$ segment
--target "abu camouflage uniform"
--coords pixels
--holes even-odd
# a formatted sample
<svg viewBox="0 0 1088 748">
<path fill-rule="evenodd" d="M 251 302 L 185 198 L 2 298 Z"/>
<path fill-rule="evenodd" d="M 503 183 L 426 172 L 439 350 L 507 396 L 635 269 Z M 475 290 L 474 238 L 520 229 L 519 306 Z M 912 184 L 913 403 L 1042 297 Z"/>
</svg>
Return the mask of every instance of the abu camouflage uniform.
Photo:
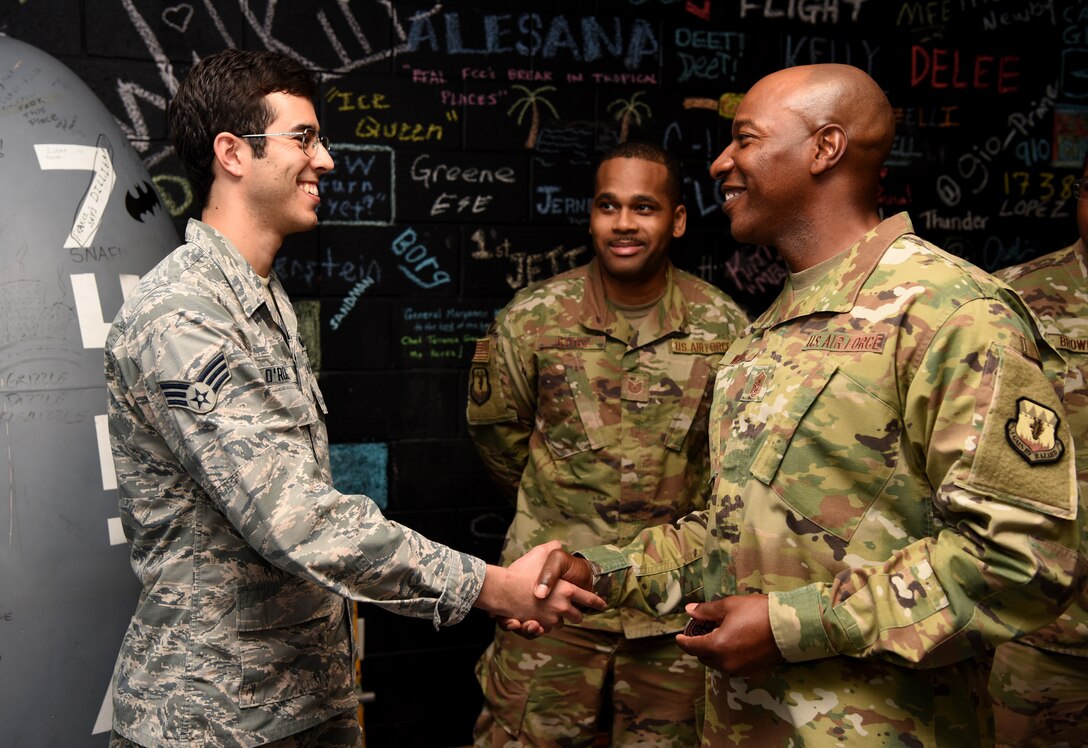
<svg viewBox="0 0 1088 748">
<path fill-rule="evenodd" d="M 368 601 L 400 614 L 431 618 L 436 625 L 459 622 L 478 596 L 486 570 L 482 560 L 452 551 L 384 518 L 369 497 L 338 494 L 331 484 L 323 401 L 299 338 L 292 306 L 274 274 L 269 287 L 279 314 L 268 306 L 260 279 L 232 245 L 205 223 L 190 221 L 184 243 L 139 282 L 118 315 L 106 342 L 109 427 L 118 481 L 121 517 L 131 546 L 131 564 L 144 587 L 118 656 L 113 683 L 114 727 L 118 734 L 146 746 L 254 746 L 294 734 L 356 708 L 348 597 Z"/>
<path fill-rule="evenodd" d="M 903 213 L 884 221 L 843 254 L 789 279 L 777 300 L 726 353 L 718 370 L 710 428 L 714 485 L 707 510 L 645 532 L 625 548 L 600 547 L 582 551 L 598 567 L 597 592 L 612 604 L 671 610 L 694 598 L 768 592 L 770 624 L 785 663 L 762 677 L 733 677 L 708 668 L 704 746 L 982 746 L 993 738 L 986 688 L 991 647 L 1050 622 L 1070 600 L 1078 575 L 1075 480 L 1070 440 L 1057 397 L 1035 359 L 1057 355 L 1037 335 L 1016 295 L 990 276 L 912 235 L 909 219 Z"/>
<path fill-rule="evenodd" d="M 669 265 L 665 294 L 636 329 L 607 301 L 597 260 L 520 292 L 498 316 L 487 338 L 479 342 L 471 371 L 467 417 L 474 442 L 496 480 L 516 501 L 516 514 L 507 536 L 501 561 L 508 564 L 538 544 L 557 538 L 570 548 L 596 543 L 626 543 L 645 527 L 674 520 L 704 505 L 709 468 L 707 422 L 717 360 L 747 322 L 743 312 L 721 291 Z M 515 736 L 524 744 L 577 745 L 593 741 L 604 682 L 612 675 L 613 745 L 690 745 L 697 739 L 696 710 L 702 694 L 703 667 L 678 649 L 671 634 L 682 629 L 687 616 L 673 614 L 660 619 L 639 611 L 625 610 L 587 616 L 579 627 L 569 624 L 545 639 L 529 641 L 500 630 L 478 669 L 486 705 L 477 727 L 477 744 L 502 744 Z"/>
<path fill-rule="evenodd" d="M 993 697 L 998 746 L 1078 746 L 1088 739 L 1088 587 L 1082 586 L 1079 597 L 1056 621 L 1023 638 L 1000 646 L 995 654 L 990 690 Z M 995 273 L 1017 291 L 1040 320 L 1045 338 L 1065 357 L 1063 406 L 1074 444 L 1079 488 L 1082 542 L 1088 540 L 1088 354 L 1088 256 L 1084 242 L 1080 241 L 1062 250 Z"/>
</svg>

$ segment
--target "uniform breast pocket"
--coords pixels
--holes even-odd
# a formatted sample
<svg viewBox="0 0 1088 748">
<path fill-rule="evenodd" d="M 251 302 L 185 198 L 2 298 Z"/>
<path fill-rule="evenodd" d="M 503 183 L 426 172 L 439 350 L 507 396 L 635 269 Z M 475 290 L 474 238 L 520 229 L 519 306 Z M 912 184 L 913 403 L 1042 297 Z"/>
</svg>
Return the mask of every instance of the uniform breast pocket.
<svg viewBox="0 0 1088 748">
<path fill-rule="evenodd" d="M 270 359 L 266 360 L 258 359 L 256 363 L 264 384 L 269 415 L 277 415 L 284 420 L 287 427 L 295 426 L 299 427 L 310 426 L 318 420 L 317 409 L 312 399 L 306 395 L 310 385 L 309 381 L 297 382 L 293 366 L 289 367 Z"/>
<path fill-rule="evenodd" d="M 712 382 L 710 367 L 704 359 L 696 357 L 689 362 L 681 361 L 680 374 L 673 381 L 684 385 L 680 397 L 667 405 L 673 412 L 664 436 L 665 447 L 674 451 L 680 451 L 687 440 L 689 450 L 695 455 L 702 454 L 706 450 L 707 428 L 707 415 L 713 390 L 708 384 Z"/>
<path fill-rule="evenodd" d="M 537 384 L 538 398 L 536 426 L 554 458 L 560 459 L 605 446 L 601 408 L 598 399 L 591 388 L 589 377 L 579 357 L 572 351 L 541 361 Z"/>
<path fill-rule="evenodd" d="M 756 478 L 768 485 L 789 505 L 805 517 L 840 539 L 848 541 L 876 498 L 881 494 L 896 465 L 902 427 L 897 413 L 842 372 L 832 369 L 799 388 L 788 409 L 780 414 L 753 460 L 751 471 Z"/>
<path fill-rule="evenodd" d="M 330 658 L 337 656 L 340 629 L 343 625 L 343 603 L 341 599 L 300 580 L 269 582 L 239 587 L 237 605 L 237 626 L 241 673 L 240 705 L 249 707 L 278 702 L 328 689 Z"/>
</svg>

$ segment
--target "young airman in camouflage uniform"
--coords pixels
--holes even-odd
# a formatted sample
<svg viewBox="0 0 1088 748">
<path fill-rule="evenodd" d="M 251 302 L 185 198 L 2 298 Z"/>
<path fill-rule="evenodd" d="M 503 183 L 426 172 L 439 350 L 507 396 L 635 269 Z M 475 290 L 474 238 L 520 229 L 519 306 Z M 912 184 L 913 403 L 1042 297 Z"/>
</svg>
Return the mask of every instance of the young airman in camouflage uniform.
<svg viewBox="0 0 1088 748">
<path fill-rule="evenodd" d="M 507 564 L 542 542 L 559 539 L 569 546 L 628 542 L 644 527 L 675 519 L 704 506 L 709 469 L 706 426 L 717 360 L 747 322 L 743 313 L 723 292 L 670 265 L 666 251 L 669 240 L 685 231 L 678 163 L 657 146 L 629 142 L 605 154 L 598 170 L 590 226 L 597 257 L 589 264 L 522 291 L 498 316 L 487 338 L 479 342 L 471 371 L 467 418 L 475 445 L 502 489 L 517 501 L 501 559 Z M 596 738 L 600 713 L 610 715 L 611 745 L 691 746 L 697 742 L 704 667 L 678 649 L 672 635 L 687 621 L 681 612 L 662 617 L 629 609 L 592 615 L 543 639 L 529 641 L 500 630 L 478 667 L 486 704 L 476 729 L 476 745 L 590 746 Z"/>
<path fill-rule="evenodd" d="M 585 549 L 581 559 L 556 550 L 541 571 L 543 585 L 560 576 L 595 588 L 609 604 L 668 611 L 697 596 L 709 601 L 686 606 L 702 631 L 677 637 L 681 647 L 708 665 L 704 746 L 985 746 L 994 738 L 986 686 L 992 647 L 1053 620 L 1070 601 L 1084 571 L 1078 556 L 1072 444 L 1060 403 L 1039 362 L 1055 357 L 1014 293 L 991 276 L 919 239 L 905 213 L 881 220 L 875 205 L 880 169 L 895 133 L 891 106 L 877 84 L 858 68 L 833 64 L 791 67 L 760 80 L 743 99 L 733 124 L 733 140 L 713 164 L 736 239 L 777 248 L 792 271 L 780 296 L 721 359 L 709 427 L 714 483 L 707 510 L 646 531 L 628 546 Z"/>
<path fill-rule="evenodd" d="M 198 62 L 180 89 L 169 110 L 176 146 L 201 199 L 203 221 L 190 221 L 185 242 L 143 278 L 127 299 L 108 334 L 105 358 L 110 438 L 118 479 L 120 512 L 143 591 L 122 645 L 113 677 L 113 746 L 256 746 L 283 739 L 292 745 L 361 746 L 353 679 L 353 640 L 346 597 L 372 602 L 400 614 L 430 618 L 436 626 L 457 623 L 473 605 L 494 612 L 523 607 L 536 575 L 488 566 L 385 519 L 369 497 L 340 495 L 332 486 L 322 396 L 298 337 L 296 316 L 270 265 L 285 235 L 316 226 L 318 181 L 333 164 L 315 123 L 313 80 L 302 66 L 282 54 L 229 51 Z M 544 614 L 543 625 L 582 617 L 563 599 Z"/>
<path fill-rule="evenodd" d="M 1088 587 L 1082 587 L 1077 600 L 1053 623 L 1021 639 L 1003 645 L 996 650 L 990 687 L 995 709 L 995 724 L 998 746 L 1045 746 L 1049 748 L 1070 748 L 1088 743 Z M 1010 283 L 1039 318 L 1047 340 L 1062 353 L 1067 367 L 1063 368 L 1064 410 L 1076 450 L 1082 542 L 1088 537 L 1088 335 L 1088 159 L 1086 155 L 1083 178 L 1076 183 L 1074 196 L 1079 240 L 1065 249 L 995 273 Z"/>
</svg>

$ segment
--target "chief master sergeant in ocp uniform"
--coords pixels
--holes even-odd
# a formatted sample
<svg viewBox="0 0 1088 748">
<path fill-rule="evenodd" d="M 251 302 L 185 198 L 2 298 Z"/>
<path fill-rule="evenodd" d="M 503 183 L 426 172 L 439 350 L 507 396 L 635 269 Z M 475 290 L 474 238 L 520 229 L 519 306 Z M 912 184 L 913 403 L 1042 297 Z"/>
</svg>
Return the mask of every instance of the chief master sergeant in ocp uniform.
<svg viewBox="0 0 1088 748">
<path fill-rule="evenodd" d="M 596 257 L 588 264 L 519 292 L 497 318 L 487 339 L 480 340 L 470 373 L 468 431 L 497 482 L 516 502 L 516 513 L 503 549 L 503 562 L 514 560 L 539 543 L 556 539 L 571 547 L 605 543 L 627 544 L 643 527 L 674 520 L 704 506 L 709 470 L 707 420 L 717 360 L 747 323 L 744 313 L 724 292 L 674 267 L 667 256 L 670 242 L 685 233 L 686 211 L 681 199 L 682 171 L 677 159 L 655 143 L 627 142 L 603 154 L 596 173 L 589 225 Z M 475 730 L 477 746 L 534 745 L 589 745 L 595 740 L 599 714 L 610 715 L 611 746 L 689 747 L 698 743 L 704 677 L 701 664 L 678 649 L 673 636 L 687 621 L 681 612 L 658 618 L 644 612 L 624 610 L 590 616 L 543 639 L 528 641 L 500 629 L 479 665 L 485 705 Z"/>
<path fill-rule="evenodd" d="M 1076 490 L 1070 434 L 1039 360 L 1056 361 L 1021 301 L 1001 281 L 920 239 L 905 213 L 882 219 L 876 207 L 880 172 L 895 133 L 892 107 L 877 83 L 857 67 L 828 64 L 791 67 L 764 77 L 744 96 L 733 122 L 733 139 L 710 169 L 722 182 L 724 208 L 736 240 L 776 248 L 792 271 L 780 295 L 720 361 L 710 421 L 714 485 L 706 511 L 643 532 L 629 545 L 586 548 L 583 559 L 554 550 L 542 570 L 544 582 L 562 576 L 596 589 L 609 604 L 666 611 L 695 596 L 708 601 L 686 606 L 693 618 L 716 627 L 704 635 L 678 636 L 679 645 L 708 665 L 703 746 L 922 746 L 968 748 L 991 745 L 994 733 L 986 682 L 994 646 L 1049 623 L 1068 605 L 1085 571 L 1077 553 Z"/>
</svg>

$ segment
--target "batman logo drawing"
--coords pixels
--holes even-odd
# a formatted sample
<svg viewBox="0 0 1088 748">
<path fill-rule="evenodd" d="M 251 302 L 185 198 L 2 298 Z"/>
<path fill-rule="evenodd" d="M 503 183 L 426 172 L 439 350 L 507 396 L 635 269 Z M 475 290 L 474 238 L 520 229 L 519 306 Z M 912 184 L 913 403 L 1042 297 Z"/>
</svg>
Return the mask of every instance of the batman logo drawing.
<svg viewBox="0 0 1088 748">
<path fill-rule="evenodd" d="M 127 211 L 131 217 L 142 223 L 146 214 L 153 214 L 156 208 L 161 204 L 157 193 L 152 185 L 146 181 L 135 186 L 135 195 L 132 190 L 126 192 L 125 203 Z"/>
</svg>

